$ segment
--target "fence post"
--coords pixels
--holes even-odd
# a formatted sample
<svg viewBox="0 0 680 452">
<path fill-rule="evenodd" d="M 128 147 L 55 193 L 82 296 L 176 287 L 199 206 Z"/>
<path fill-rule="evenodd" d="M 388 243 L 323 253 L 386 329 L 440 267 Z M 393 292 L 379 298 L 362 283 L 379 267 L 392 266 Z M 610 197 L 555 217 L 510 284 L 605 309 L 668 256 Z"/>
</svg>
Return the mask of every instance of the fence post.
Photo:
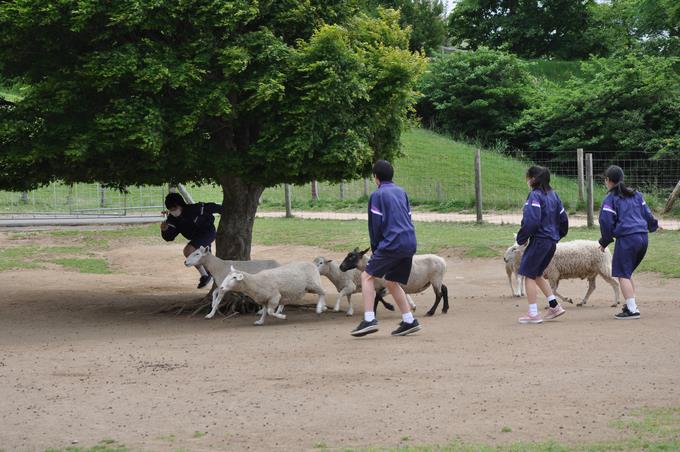
<svg viewBox="0 0 680 452">
<path fill-rule="evenodd" d="M 292 211 L 291 188 L 289 184 L 284 184 L 285 209 L 286 211 L 286 218 L 293 218 Z"/>
<path fill-rule="evenodd" d="M 440 180 L 435 182 L 435 186 L 436 198 L 438 203 L 441 203 L 443 199 L 442 192 L 442 188 Z"/>
<path fill-rule="evenodd" d="M 344 182 L 340 182 L 339 186 L 340 194 L 340 201 L 344 201 L 345 199 L 345 186 Z"/>
<path fill-rule="evenodd" d="M 311 186 L 311 192 L 312 200 L 314 201 L 318 201 L 319 199 L 318 186 L 318 182 L 315 180 L 313 180 Z"/>
<path fill-rule="evenodd" d="M 482 187 L 481 164 L 481 153 L 480 149 L 476 149 L 475 162 L 475 191 L 476 209 L 476 213 L 477 223 L 482 223 L 483 219 L 482 214 Z"/>
<path fill-rule="evenodd" d="M 363 195 L 366 197 L 368 197 L 369 193 L 369 178 L 367 177 L 363 179 Z"/>
<path fill-rule="evenodd" d="M 97 184 L 100 191 L 100 208 L 104 208 L 106 202 L 105 189 L 101 184 Z"/>
<path fill-rule="evenodd" d="M 577 167 L 578 189 L 578 201 L 583 203 L 584 199 L 584 163 L 583 148 L 577 148 Z"/>
<path fill-rule="evenodd" d="M 594 227 L 594 201 L 593 197 L 594 195 L 593 191 L 594 187 L 593 178 L 593 170 L 592 153 L 587 153 L 586 156 L 587 187 L 587 226 L 590 228 Z"/>
<path fill-rule="evenodd" d="M 25 191 L 23 192 L 21 192 L 21 202 L 25 204 L 29 203 L 29 193 Z"/>
</svg>

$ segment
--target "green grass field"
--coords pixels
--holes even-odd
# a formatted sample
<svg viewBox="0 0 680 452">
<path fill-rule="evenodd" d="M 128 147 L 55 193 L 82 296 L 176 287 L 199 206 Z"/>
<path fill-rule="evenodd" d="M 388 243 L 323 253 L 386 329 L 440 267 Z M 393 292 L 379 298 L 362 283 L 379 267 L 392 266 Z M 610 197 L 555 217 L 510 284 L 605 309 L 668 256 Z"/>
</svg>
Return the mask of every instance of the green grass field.
<svg viewBox="0 0 680 452">
<path fill-rule="evenodd" d="M 0 271 L 19 268 L 36 268 L 45 263 L 56 263 L 82 272 L 97 273 L 109 273 L 108 266 L 90 260 L 103 258 L 98 253 L 106 250 L 119 240 L 135 240 L 147 243 L 164 243 L 159 235 L 158 226 L 154 225 L 127 227 L 99 231 L 83 230 L 48 231 L 37 233 L 10 232 L 8 237 L 17 243 L 0 250 Z M 349 251 L 356 247 L 368 247 L 366 223 L 362 221 L 308 220 L 300 219 L 260 218 L 255 221 L 253 239 L 254 244 L 315 246 L 339 252 Z M 513 243 L 513 233 L 517 231 L 518 226 L 465 223 L 416 223 L 419 246 L 418 253 L 437 253 L 447 250 L 468 257 L 500 257 L 505 249 Z M 639 270 L 657 272 L 669 277 L 680 277 L 680 231 L 661 231 L 650 235 L 650 247 L 647 255 Z M 572 228 L 566 240 L 586 239 L 595 240 L 599 238 L 598 229 Z M 48 234 L 61 244 L 57 246 L 37 246 L 31 243 L 31 237 Z"/>
</svg>

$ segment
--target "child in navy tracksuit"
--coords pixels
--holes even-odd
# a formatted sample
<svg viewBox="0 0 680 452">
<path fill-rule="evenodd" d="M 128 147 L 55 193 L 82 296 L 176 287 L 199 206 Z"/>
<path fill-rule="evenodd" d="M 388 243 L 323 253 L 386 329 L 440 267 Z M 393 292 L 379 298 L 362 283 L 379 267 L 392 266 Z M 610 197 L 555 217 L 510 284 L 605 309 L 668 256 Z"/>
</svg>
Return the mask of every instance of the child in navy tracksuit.
<svg viewBox="0 0 680 452">
<path fill-rule="evenodd" d="M 392 182 L 394 170 L 389 162 L 380 159 L 373 165 L 373 174 L 378 188 L 369 198 L 368 219 L 372 256 L 362 276 L 362 293 L 365 307 L 364 320 L 350 333 L 354 336 L 359 337 L 379 331 L 373 307 L 375 297 L 374 278 L 384 278 L 386 287 L 396 302 L 402 314 L 402 321 L 392 335 L 401 336 L 413 333 L 421 329 L 419 322 L 413 317 L 406 295 L 400 284 L 407 284 L 410 275 L 413 255 L 416 251 L 416 238 L 408 198 L 404 190 Z"/>
<path fill-rule="evenodd" d="M 222 214 L 222 206 L 214 203 L 205 203 L 187 204 L 179 193 L 171 193 L 166 196 L 165 204 L 170 216 L 160 225 L 162 238 L 167 241 L 173 241 L 179 233 L 190 240 L 183 250 L 185 258 L 201 246 L 209 247 L 216 237 L 216 232 L 214 224 L 215 219 L 213 215 L 217 213 Z M 199 289 L 207 286 L 212 283 L 212 278 L 203 266 L 196 266 L 201 275 L 198 286 Z"/>
<path fill-rule="evenodd" d="M 641 262 L 646 254 L 648 243 L 648 232 L 655 232 L 658 228 L 658 222 L 645 202 L 642 194 L 625 186 L 623 182 L 624 176 L 623 170 L 619 166 L 612 165 L 605 172 L 605 183 L 609 191 L 602 204 L 599 219 L 601 235 L 599 242 L 602 251 L 617 238 L 612 263 L 612 276 L 618 278 L 626 302 L 621 313 L 614 315 L 618 319 L 639 319 L 640 315 L 635 300 L 635 288 L 631 275 Z"/>
<path fill-rule="evenodd" d="M 536 301 L 538 287 L 548 299 L 549 307 L 545 316 L 545 320 L 553 320 L 566 312 L 558 303 L 547 280 L 543 278 L 544 271 L 550 262 L 555 252 L 557 242 L 568 233 L 568 217 L 559 197 L 552 189 L 550 185 L 550 174 L 548 168 L 533 166 L 526 173 L 527 183 L 532 190 L 529 194 L 523 210 L 523 220 L 516 239 L 519 246 L 529 242 L 523 255 L 518 273 L 524 276 L 529 308 L 528 316 L 519 317 L 519 323 L 526 324 L 533 324 L 542 323 L 543 319 L 538 312 Z"/>
</svg>

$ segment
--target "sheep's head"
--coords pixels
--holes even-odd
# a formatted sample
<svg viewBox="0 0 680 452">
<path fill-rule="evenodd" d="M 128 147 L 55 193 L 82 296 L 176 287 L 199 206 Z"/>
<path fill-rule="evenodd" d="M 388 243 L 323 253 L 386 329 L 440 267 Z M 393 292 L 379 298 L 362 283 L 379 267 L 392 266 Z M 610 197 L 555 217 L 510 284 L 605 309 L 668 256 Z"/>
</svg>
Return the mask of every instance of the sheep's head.
<svg viewBox="0 0 680 452">
<path fill-rule="evenodd" d="M 328 274 L 330 269 L 329 265 L 332 261 L 331 259 L 327 259 L 323 257 L 320 256 L 315 258 L 313 262 L 321 275 L 326 275 Z"/>
<path fill-rule="evenodd" d="M 220 285 L 219 290 L 221 294 L 230 291 L 236 291 L 241 284 L 244 279 L 244 274 L 241 272 L 235 269 L 233 264 L 230 269 L 230 273 L 228 274 Z"/>
<path fill-rule="evenodd" d="M 504 262 L 509 263 L 515 261 L 518 252 L 520 257 L 523 254 L 526 248 L 526 245 L 519 245 L 516 243 L 505 250 L 504 257 Z"/>
<path fill-rule="evenodd" d="M 347 254 L 340 266 L 340 270 L 344 272 L 352 269 L 357 268 L 360 262 L 363 258 L 366 253 L 370 250 L 370 247 L 360 252 L 359 248 L 355 248 L 355 249 Z"/>
<path fill-rule="evenodd" d="M 185 260 L 185 266 L 189 267 L 194 266 L 201 265 L 203 262 L 204 255 L 205 256 L 211 252 L 208 247 L 201 246 L 188 256 Z"/>
</svg>

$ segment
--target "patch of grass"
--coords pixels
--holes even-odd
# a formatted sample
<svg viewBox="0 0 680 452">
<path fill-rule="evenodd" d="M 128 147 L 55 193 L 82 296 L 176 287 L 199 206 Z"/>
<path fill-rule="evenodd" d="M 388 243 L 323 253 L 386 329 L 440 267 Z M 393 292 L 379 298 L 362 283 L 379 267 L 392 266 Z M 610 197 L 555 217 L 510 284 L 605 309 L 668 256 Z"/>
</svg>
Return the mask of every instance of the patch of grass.
<svg viewBox="0 0 680 452">
<path fill-rule="evenodd" d="M 413 439 L 411 437 L 407 435 L 408 436 L 402 436 L 400 440 L 403 442 L 410 441 Z"/>
<path fill-rule="evenodd" d="M 193 438 L 201 438 L 207 435 L 207 432 L 194 431 Z"/>
<path fill-rule="evenodd" d="M 512 432 L 512 429 L 510 427 L 506 426 L 505 426 L 501 428 L 501 432 L 504 433 L 508 433 Z"/>
<path fill-rule="evenodd" d="M 173 442 L 176 440 L 176 436 L 172 434 L 170 435 L 159 436 L 157 439 L 159 440 Z"/>
<path fill-rule="evenodd" d="M 34 245 L 24 245 L 20 246 L 13 246 L 0 249 L 0 271 L 23 269 L 32 269 L 40 267 L 38 263 L 30 259 L 37 253 L 40 248 Z"/>
<path fill-rule="evenodd" d="M 108 439 L 100 441 L 96 446 L 87 447 L 71 446 L 64 448 L 50 448 L 46 449 L 46 452 L 130 452 L 130 449 L 114 440 Z"/>
<path fill-rule="evenodd" d="M 82 273 L 105 274 L 110 274 L 111 272 L 108 266 L 106 259 L 100 258 L 60 258 L 51 260 L 51 262 L 69 268 L 77 270 Z"/>
<path fill-rule="evenodd" d="M 328 446 L 323 442 L 319 442 L 320 443 L 316 443 L 314 446 L 315 449 L 319 449 L 323 450 L 328 448 Z"/>
</svg>

